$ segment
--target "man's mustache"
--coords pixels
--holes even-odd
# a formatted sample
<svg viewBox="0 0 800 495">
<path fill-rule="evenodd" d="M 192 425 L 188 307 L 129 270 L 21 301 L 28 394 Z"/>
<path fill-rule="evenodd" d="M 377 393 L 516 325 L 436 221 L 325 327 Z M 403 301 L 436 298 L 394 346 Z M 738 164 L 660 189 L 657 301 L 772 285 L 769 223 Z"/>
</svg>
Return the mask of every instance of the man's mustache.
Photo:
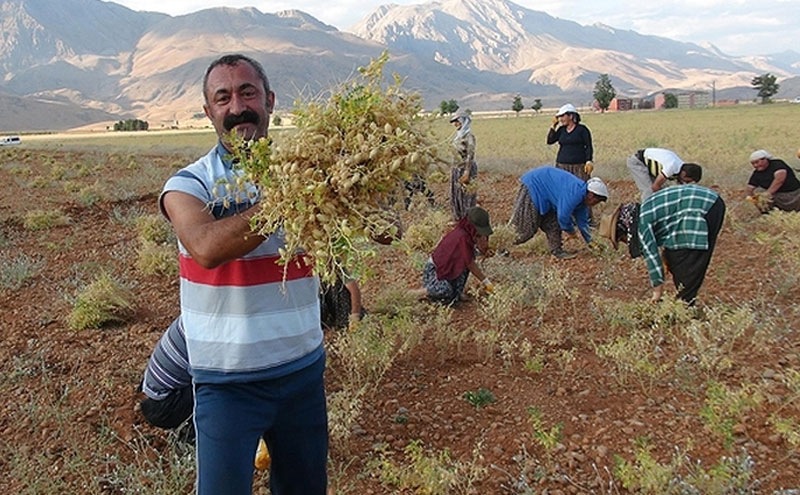
<svg viewBox="0 0 800 495">
<path fill-rule="evenodd" d="M 255 112 L 250 110 L 246 110 L 236 115 L 227 115 L 223 121 L 223 125 L 226 131 L 231 131 L 236 126 L 240 124 L 247 123 L 258 125 L 260 120 L 259 115 Z"/>
</svg>

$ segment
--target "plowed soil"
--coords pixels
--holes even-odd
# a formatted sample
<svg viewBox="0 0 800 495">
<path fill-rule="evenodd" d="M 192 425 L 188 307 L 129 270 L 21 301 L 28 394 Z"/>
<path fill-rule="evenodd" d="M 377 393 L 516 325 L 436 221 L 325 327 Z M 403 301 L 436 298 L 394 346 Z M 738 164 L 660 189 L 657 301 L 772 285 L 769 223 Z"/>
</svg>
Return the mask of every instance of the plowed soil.
<svg viewBox="0 0 800 495">
<path fill-rule="evenodd" d="M 397 492 L 365 472 L 378 444 L 399 463 L 408 444 L 417 440 L 431 452 L 449 451 L 453 459 L 471 462 L 475 453 L 486 472 L 474 493 L 629 493 L 613 474 L 616 456 L 633 461 L 637 441 L 647 438 L 656 461 L 667 465 L 678 449 L 706 469 L 725 458 L 747 453 L 752 463 L 748 493 L 772 493 L 781 489 L 800 488 L 800 455 L 786 437 L 778 434 L 770 419 L 776 413 L 800 422 L 797 400 L 783 379 L 799 366 L 797 292 L 788 266 L 770 258 L 770 248 L 753 239 L 765 221 L 749 209 L 740 190 L 721 190 L 729 211 L 698 307 L 749 305 L 756 314 L 750 334 L 769 322 L 769 348 L 751 348 L 743 342 L 732 350 L 735 363 L 715 378 L 733 390 L 745 383 L 757 387 L 764 399 L 734 419 L 730 446 L 711 430 L 701 414 L 706 398 L 706 382 L 681 383 L 674 375 L 645 384 L 633 379 L 621 384 L 610 363 L 599 358 L 594 346 L 607 332 L 596 315 L 605 309 L 594 301 L 606 299 L 633 300 L 650 297 L 644 262 L 629 259 L 624 251 L 597 254 L 571 238 L 566 247 L 579 250 L 579 257 L 561 262 L 537 250 L 515 251 L 501 260 L 486 260 L 487 271 L 500 264 L 527 263 L 560 270 L 578 295 L 553 303 L 543 312 L 530 306 L 513 315 L 513 324 L 544 356 L 541 370 L 534 372 L 519 364 L 505 367 L 499 355 L 487 356 L 471 343 L 448 351 L 427 341 L 400 357 L 365 401 L 348 445 L 332 445 L 332 484 L 338 493 L 377 494 Z M 53 163 L 99 163 L 88 176 L 73 179 L 78 184 L 114 183 L 137 175 L 116 160 L 95 154 L 18 152 L 4 154 L 0 177 L 6 185 L 0 204 L 0 251 L 5 271 L 19 254 L 39 262 L 40 270 L 17 288 L 0 288 L 0 358 L 4 396 L 0 406 L 0 474 L 2 493 L 35 493 L 33 480 L 21 478 L 20 458 L 29 457 L 38 476 L 74 477 L 68 466 L 78 453 L 87 460 L 82 493 L 124 493 L 107 482 L 114 458 L 121 462 L 133 455 L 130 442 L 145 437 L 157 450 L 166 448 L 167 433 L 148 426 L 137 411 L 137 384 L 153 346 L 179 310 L 177 278 L 143 275 L 135 268 L 136 232 L 118 218 L 128 212 L 157 213 L 158 185 L 86 205 L 49 174 Z M 128 283 L 136 295 L 135 312 L 126 322 L 92 330 L 72 331 L 65 322 L 77 290 L 103 269 Z M 374 263 L 378 276 L 363 282 L 364 305 L 369 309 L 384 286 L 418 287 L 420 276 L 394 247 L 384 247 Z M 491 212 L 494 224 L 507 222 L 518 185 L 516 177 L 486 174 L 479 191 L 481 204 Z M 61 208 L 71 219 L 69 224 L 36 231 L 22 225 L 25 213 L 34 208 Z M 528 414 L 531 406 L 540 411 L 544 426 L 563 425 L 559 441 L 550 449 L 538 442 Z M 452 327 L 480 330 L 479 298 L 456 307 Z M 154 155 L 146 160 L 153 173 L 165 179 L 182 160 Z M 610 182 L 613 203 L 636 198 L 632 182 Z M 490 390 L 495 401 L 477 409 L 465 399 L 466 391 Z M 438 203 L 446 205 L 445 186 L 434 185 Z M 114 439 L 99 447 L 91 440 L 101 434 Z M 337 390 L 337 376 L 328 376 L 328 389 Z M 49 178 L 31 185 L 37 175 Z M 83 444 L 97 450 L 84 453 Z"/>
</svg>

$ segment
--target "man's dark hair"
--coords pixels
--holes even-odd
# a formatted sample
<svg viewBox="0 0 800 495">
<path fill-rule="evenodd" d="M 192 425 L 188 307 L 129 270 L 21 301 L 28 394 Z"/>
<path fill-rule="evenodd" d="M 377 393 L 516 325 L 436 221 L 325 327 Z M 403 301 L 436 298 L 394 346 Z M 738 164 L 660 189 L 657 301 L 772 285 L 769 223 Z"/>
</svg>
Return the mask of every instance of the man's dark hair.
<svg viewBox="0 0 800 495">
<path fill-rule="evenodd" d="M 699 183 L 702 177 L 702 168 L 700 165 L 693 163 L 684 163 L 681 168 L 681 172 L 683 172 L 689 178 L 693 180 L 697 183 Z"/>
<path fill-rule="evenodd" d="M 209 76 L 212 70 L 219 66 L 234 66 L 241 62 L 247 63 L 254 68 L 262 81 L 265 92 L 265 94 L 269 94 L 270 90 L 269 81 L 263 67 L 260 63 L 249 57 L 241 54 L 228 54 L 220 57 L 212 62 L 206 70 L 203 81 L 203 93 L 206 104 L 208 103 L 207 92 L 207 85 Z"/>
</svg>

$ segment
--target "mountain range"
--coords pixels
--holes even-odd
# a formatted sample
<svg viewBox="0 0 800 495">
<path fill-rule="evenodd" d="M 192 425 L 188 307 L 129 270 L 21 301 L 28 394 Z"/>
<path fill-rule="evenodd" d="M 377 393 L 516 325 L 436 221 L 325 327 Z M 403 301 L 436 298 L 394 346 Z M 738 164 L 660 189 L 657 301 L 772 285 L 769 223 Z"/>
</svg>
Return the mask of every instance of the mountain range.
<svg viewBox="0 0 800 495">
<path fill-rule="evenodd" d="M 755 57 L 729 57 L 716 48 L 645 35 L 600 24 L 585 26 L 517 5 L 507 0 L 444 0 L 409 6 L 383 5 L 345 33 L 299 10 L 265 13 L 253 8 L 212 8 L 180 16 L 134 11 L 115 3 L 98 0 L 0 0 L 0 131 L 59 130 L 132 118 L 149 121 L 151 129 L 190 123 L 206 124 L 202 111 L 202 76 L 209 62 L 223 53 L 242 52 L 264 63 L 278 98 L 278 112 L 289 110 L 296 98 L 316 98 L 387 49 L 391 55 L 387 70 L 405 77 L 405 88 L 422 94 L 426 108 L 436 109 L 442 100 L 455 99 L 462 107 L 476 110 L 509 109 L 516 94 L 529 106 L 536 97 L 552 107 L 567 101 L 587 105 L 599 75 L 608 74 L 619 95 L 641 97 L 663 90 L 715 90 L 717 98 L 753 99 L 752 77 L 769 72 L 777 76 L 782 88 L 779 97 L 800 95 L 800 53 L 792 51 Z"/>
</svg>

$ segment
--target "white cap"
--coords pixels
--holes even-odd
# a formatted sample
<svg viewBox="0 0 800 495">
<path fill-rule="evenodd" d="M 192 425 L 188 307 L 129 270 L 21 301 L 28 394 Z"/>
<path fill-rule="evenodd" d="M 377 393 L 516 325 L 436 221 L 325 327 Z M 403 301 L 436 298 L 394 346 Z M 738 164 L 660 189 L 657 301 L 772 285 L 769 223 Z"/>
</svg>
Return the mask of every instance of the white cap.
<svg viewBox="0 0 800 495">
<path fill-rule="evenodd" d="M 751 162 L 756 160 L 765 158 L 767 159 L 771 159 L 772 155 L 768 152 L 765 150 L 761 149 L 753 152 L 750 157 Z"/>
<path fill-rule="evenodd" d="M 597 177 L 591 177 L 587 182 L 587 189 L 595 194 L 603 197 L 607 199 L 609 198 L 609 192 L 607 187 L 601 179 Z"/>
<path fill-rule="evenodd" d="M 561 106 L 556 115 L 557 117 L 569 113 L 578 113 L 576 109 L 573 105 L 568 103 L 562 106 Z"/>
</svg>

